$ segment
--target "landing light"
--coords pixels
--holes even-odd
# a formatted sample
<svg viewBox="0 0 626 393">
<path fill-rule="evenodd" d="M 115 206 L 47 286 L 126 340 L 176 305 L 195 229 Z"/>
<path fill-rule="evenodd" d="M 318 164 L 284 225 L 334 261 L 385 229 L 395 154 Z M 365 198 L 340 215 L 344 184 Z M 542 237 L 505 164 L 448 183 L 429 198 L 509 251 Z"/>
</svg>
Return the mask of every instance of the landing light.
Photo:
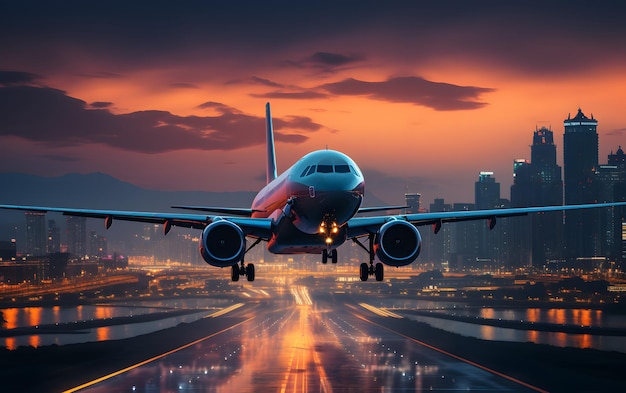
<svg viewBox="0 0 626 393">
<path fill-rule="evenodd" d="M 328 244 L 332 244 L 333 241 L 331 237 L 327 237 L 325 241 L 327 245 Z"/>
</svg>

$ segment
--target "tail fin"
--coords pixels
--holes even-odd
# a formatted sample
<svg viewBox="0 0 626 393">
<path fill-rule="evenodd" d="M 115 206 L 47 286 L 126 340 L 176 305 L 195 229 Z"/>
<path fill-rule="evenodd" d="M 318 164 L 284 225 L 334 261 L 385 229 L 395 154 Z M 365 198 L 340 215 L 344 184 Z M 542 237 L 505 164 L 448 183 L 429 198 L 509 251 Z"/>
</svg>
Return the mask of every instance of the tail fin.
<svg viewBox="0 0 626 393">
<path fill-rule="evenodd" d="M 274 138 L 272 120 L 270 106 L 269 101 L 266 105 L 266 134 L 267 156 L 266 178 L 267 184 L 274 180 L 277 176 L 276 163 L 274 142 Z"/>
</svg>

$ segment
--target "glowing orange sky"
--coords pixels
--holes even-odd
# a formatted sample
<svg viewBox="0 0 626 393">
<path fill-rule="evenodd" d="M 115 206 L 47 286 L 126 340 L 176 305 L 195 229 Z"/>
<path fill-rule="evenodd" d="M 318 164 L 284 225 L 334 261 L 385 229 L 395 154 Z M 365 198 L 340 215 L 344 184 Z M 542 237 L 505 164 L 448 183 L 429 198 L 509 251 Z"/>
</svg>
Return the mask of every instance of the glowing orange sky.
<svg viewBox="0 0 626 393">
<path fill-rule="evenodd" d="M 219 116 L 221 107 L 200 108 L 201 103 L 214 102 L 256 119 L 263 116 L 264 102 L 271 101 L 274 118 L 298 125 L 293 116 L 303 116 L 320 128 L 275 128 L 281 132 L 307 139 L 298 143 L 278 142 L 278 170 L 284 170 L 306 152 L 327 147 L 348 153 L 370 177 L 366 181 L 368 191 L 391 203 L 402 203 L 403 192 L 420 192 L 426 207 L 436 197 L 445 197 L 447 202 L 473 202 L 473 184 L 482 170 L 494 171 L 503 197 L 508 198 L 514 158 L 530 158 L 531 133 L 540 126 L 553 128 L 559 161 L 562 157 L 563 120 L 580 109 L 599 120 L 600 163 L 625 140 L 626 64 L 623 53 L 625 30 L 616 15 L 623 11 L 621 5 L 589 10 L 578 3 L 556 2 L 541 11 L 528 6 L 492 7 L 488 1 L 480 7 L 406 6 L 377 11 L 375 4 L 363 3 L 363 9 L 339 9 L 325 13 L 294 5 L 275 14 L 271 4 L 239 14 L 226 5 L 216 9 L 198 4 L 198 10 L 158 7 L 145 15 L 138 8 L 119 20 L 114 10 L 91 15 L 98 23 L 86 27 L 79 19 L 89 11 L 73 7 L 71 16 L 58 15 L 57 23 L 42 23 L 43 13 L 31 19 L 32 34 L 25 34 L 25 10 L 13 5 L 13 22 L 6 20 L 0 43 L 9 56 L 0 56 L 0 70 L 31 75 L 18 83 L 10 79 L 17 74 L 0 75 L 0 89 L 22 85 L 58 89 L 87 104 L 102 103 L 101 109 L 121 118 L 138 111 L 164 111 L 183 119 L 187 128 L 191 117 Z M 104 172 L 138 185 L 156 189 L 224 191 L 258 189 L 263 185 L 264 151 L 260 142 L 246 147 L 199 148 L 190 144 L 170 151 L 142 151 L 109 143 L 106 137 L 80 139 L 91 131 L 88 126 L 53 143 L 42 136 L 11 133 L 6 125 L 0 137 L 3 148 L 0 170 L 50 176 L 73 172 Z M 594 22 L 583 31 L 565 20 L 583 12 Z M 225 20 L 214 28 L 202 24 L 202 14 Z M 406 78 L 414 92 L 401 93 L 393 82 Z M 33 102 L 23 102 L 36 117 L 46 120 Z M 262 128 L 242 130 L 241 138 L 264 132 Z M 362 83 L 358 95 L 346 81 L 351 78 Z M 148 20 L 171 21 L 160 36 L 159 25 Z M 86 28 L 85 39 L 76 36 Z"/>
</svg>

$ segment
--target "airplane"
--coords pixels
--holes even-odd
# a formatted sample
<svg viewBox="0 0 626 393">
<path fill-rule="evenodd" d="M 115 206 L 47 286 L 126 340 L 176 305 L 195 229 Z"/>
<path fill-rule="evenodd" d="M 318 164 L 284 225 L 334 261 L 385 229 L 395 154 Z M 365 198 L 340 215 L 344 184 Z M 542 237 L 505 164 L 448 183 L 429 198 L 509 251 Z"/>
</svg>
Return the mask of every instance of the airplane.
<svg viewBox="0 0 626 393">
<path fill-rule="evenodd" d="M 304 156 L 279 176 L 277 175 L 274 138 L 270 104 L 266 103 L 266 184 L 255 197 L 250 208 L 238 208 L 191 206 L 171 206 L 178 209 L 191 210 L 197 213 L 181 213 L 102 210 L 16 205 L 0 205 L 4 209 L 47 212 L 58 212 L 69 215 L 104 219 L 105 228 L 109 230 L 114 220 L 136 221 L 163 225 L 164 234 L 168 233 L 172 226 L 200 229 L 202 233 L 199 249 L 201 256 L 208 264 L 222 268 L 231 266 L 231 280 L 237 282 L 242 275 L 252 282 L 255 278 L 255 264 L 243 262 L 247 253 L 262 241 L 266 241 L 268 251 L 274 254 L 321 254 L 322 263 L 337 263 L 337 248 L 348 240 L 352 241 L 367 253 L 370 263 L 360 263 L 359 279 L 366 282 L 371 275 L 378 281 L 384 281 L 384 264 L 396 267 L 408 265 L 415 261 L 420 253 L 422 240 L 418 227 L 430 225 L 436 235 L 443 223 L 484 219 L 492 230 L 498 218 L 526 215 L 532 213 L 626 206 L 625 202 L 481 210 L 369 216 L 365 217 L 357 214 L 400 209 L 404 206 L 360 207 L 364 197 L 364 177 L 358 165 L 344 153 L 328 149 L 314 151 Z M 253 241 L 248 247 L 247 238 Z"/>
</svg>

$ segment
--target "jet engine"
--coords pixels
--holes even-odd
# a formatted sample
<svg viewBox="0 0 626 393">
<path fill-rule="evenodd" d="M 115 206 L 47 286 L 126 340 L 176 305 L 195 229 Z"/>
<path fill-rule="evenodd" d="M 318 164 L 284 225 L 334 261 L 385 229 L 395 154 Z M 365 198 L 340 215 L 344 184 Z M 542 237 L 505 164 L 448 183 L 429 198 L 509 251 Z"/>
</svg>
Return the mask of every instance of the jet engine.
<svg viewBox="0 0 626 393">
<path fill-rule="evenodd" d="M 421 248 L 421 236 L 416 227 L 408 222 L 400 220 L 394 220 L 386 223 L 381 227 L 374 240 L 374 250 L 379 260 L 385 264 L 393 266 L 402 266 L 410 264 L 416 259 L 420 252 Z"/>
<path fill-rule="evenodd" d="M 209 264 L 214 266 L 223 267 L 234 265 L 240 262 L 244 256 L 246 243 L 244 234 L 240 227 L 229 221 L 223 219 L 214 221 L 203 230 L 202 237 L 200 244 L 200 252 L 204 260 Z"/>
</svg>

